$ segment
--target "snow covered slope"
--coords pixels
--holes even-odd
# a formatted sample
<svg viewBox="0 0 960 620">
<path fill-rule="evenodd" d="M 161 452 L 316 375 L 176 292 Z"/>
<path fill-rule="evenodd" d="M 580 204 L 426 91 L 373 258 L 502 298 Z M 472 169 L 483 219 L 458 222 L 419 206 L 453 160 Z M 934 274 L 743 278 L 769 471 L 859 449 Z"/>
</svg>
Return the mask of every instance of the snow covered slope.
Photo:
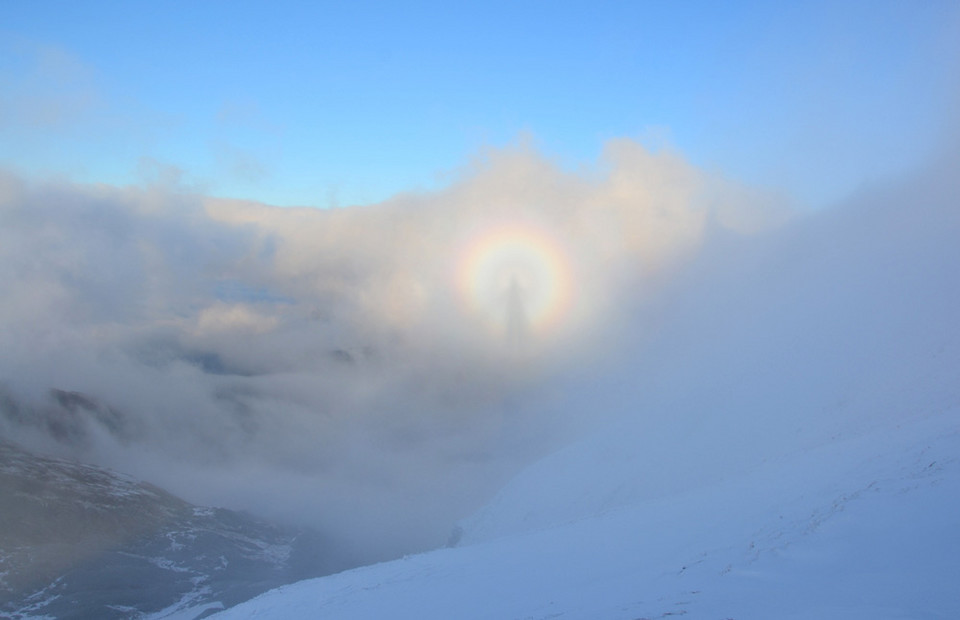
<svg viewBox="0 0 960 620">
<path fill-rule="evenodd" d="M 960 546 L 960 411 L 955 409 L 896 429 L 883 428 L 867 436 L 823 446 L 714 485 L 544 529 L 453 549 L 446 549 L 280 588 L 216 616 L 226 618 L 425 618 L 629 620 L 678 616 L 721 619 L 808 618 L 954 618 L 960 606 L 960 560 L 956 557 Z"/>
<path fill-rule="evenodd" d="M 859 204 L 813 217 L 746 247 L 713 247 L 644 320 L 632 358 L 571 388 L 567 404 L 614 420 L 527 469 L 462 526 L 459 546 L 284 587 L 224 613 L 223 618 L 397 618 L 636 619 L 681 616 L 696 618 L 955 618 L 960 616 L 960 286 L 960 188 L 949 169 L 946 176 L 863 196 Z"/>
</svg>

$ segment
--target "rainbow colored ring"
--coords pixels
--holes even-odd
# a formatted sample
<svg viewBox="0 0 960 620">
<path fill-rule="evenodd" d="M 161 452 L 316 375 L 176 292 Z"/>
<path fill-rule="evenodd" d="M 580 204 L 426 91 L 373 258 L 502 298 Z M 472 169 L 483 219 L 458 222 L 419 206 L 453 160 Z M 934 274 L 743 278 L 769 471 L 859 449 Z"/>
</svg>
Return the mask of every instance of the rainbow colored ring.
<svg viewBox="0 0 960 620">
<path fill-rule="evenodd" d="M 461 299 L 468 311 L 497 331 L 505 331 L 511 323 L 521 319 L 532 333 L 542 333 L 559 326 L 569 311 L 573 296 L 573 280 L 571 267 L 559 243 L 546 232 L 526 223 L 511 223 L 489 228 L 469 240 L 458 262 L 456 280 Z"/>
</svg>

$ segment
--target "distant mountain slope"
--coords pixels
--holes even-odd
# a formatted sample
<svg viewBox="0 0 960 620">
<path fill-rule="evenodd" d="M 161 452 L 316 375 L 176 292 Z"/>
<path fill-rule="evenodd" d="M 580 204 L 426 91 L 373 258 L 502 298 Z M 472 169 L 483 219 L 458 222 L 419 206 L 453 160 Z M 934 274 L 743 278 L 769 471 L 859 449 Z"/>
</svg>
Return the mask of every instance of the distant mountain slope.
<svg viewBox="0 0 960 620">
<path fill-rule="evenodd" d="M 327 572 L 321 543 L 315 535 L 271 526 L 246 515 L 228 510 L 196 507 L 149 484 L 96 467 L 33 455 L 11 444 L 0 442 L 0 615 L 7 617 L 47 616 L 58 618 L 131 618 L 153 613 L 159 616 L 192 607 L 185 617 L 198 616 L 206 607 L 217 608 L 233 605 L 272 587 Z"/>
</svg>

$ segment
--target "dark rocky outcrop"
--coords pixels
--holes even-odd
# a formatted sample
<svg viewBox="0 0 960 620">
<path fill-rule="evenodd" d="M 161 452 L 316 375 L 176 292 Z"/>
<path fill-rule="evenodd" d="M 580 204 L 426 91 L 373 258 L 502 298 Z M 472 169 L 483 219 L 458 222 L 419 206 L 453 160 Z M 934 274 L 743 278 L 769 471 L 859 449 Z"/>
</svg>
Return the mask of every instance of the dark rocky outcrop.
<svg viewBox="0 0 960 620">
<path fill-rule="evenodd" d="M 0 441 L 0 616 L 16 618 L 36 615 L 60 618 L 133 618 L 170 613 L 190 608 L 198 614 L 235 604 L 285 583 L 333 572 L 319 536 L 309 532 L 270 525 L 240 512 L 195 506 L 149 484 L 93 466 L 34 455 L 14 445 Z M 69 393 L 62 393 L 64 407 L 92 408 Z"/>
</svg>

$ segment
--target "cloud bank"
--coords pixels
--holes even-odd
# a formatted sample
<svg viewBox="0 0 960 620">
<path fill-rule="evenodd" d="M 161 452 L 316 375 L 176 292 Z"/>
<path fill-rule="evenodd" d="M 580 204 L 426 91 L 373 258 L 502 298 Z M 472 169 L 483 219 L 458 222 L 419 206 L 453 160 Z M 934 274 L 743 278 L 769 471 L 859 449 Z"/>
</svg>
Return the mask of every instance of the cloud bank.
<svg viewBox="0 0 960 620">
<path fill-rule="evenodd" d="M 286 208 L 205 197 L 168 183 L 126 188 L 25 181 L 11 174 L 0 176 L 0 274 L 5 300 L 0 306 L 0 429 L 4 435 L 40 450 L 79 458 L 136 474 L 197 502 L 225 505 L 316 525 L 343 545 L 348 562 L 367 561 L 442 543 L 451 525 L 477 506 L 510 475 L 571 433 L 594 423 L 593 413 L 562 405 L 564 382 L 612 351 L 635 309 L 653 298 L 713 240 L 751 236 L 782 224 L 790 216 L 783 200 L 698 170 L 671 151 L 652 152 L 627 139 L 609 142 L 603 160 L 589 169 L 566 171 L 525 144 L 483 153 L 438 192 L 399 195 L 381 204 L 336 209 Z"/>
</svg>

